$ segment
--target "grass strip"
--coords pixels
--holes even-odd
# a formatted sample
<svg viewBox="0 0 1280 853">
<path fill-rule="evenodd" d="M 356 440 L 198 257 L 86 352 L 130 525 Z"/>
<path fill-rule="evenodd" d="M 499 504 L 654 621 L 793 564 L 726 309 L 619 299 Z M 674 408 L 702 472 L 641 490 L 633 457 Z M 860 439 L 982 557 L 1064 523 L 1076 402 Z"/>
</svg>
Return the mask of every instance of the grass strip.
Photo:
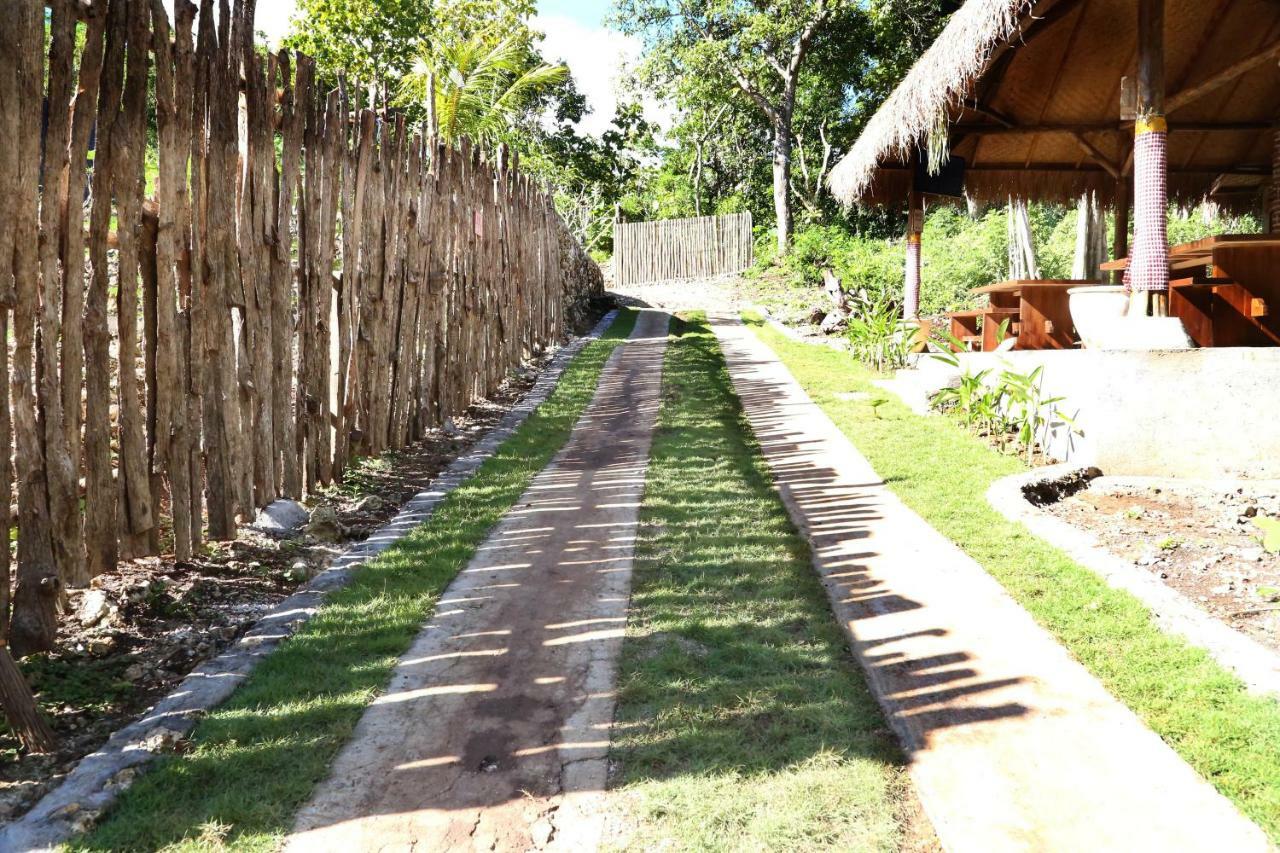
<svg viewBox="0 0 1280 853">
<path fill-rule="evenodd" d="M 618 847 L 691 850 L 817 849 L 898 850 L 910 833 L 915 803 L 900 753 L 832 615 L 803 540 L 796 533 L 775 490 L 733 390 L 714 336 L 700 314 L 674 320 L 664 368 L 662 404 L 650 459 L 640 519 L 630 616 L 621 658 L 613 758 L 617 767 L 612 783 L 623 814 Z"/>
<path fill-rule="evenodd" d="M 349 738 L 366 705 L 384 690 L 395 664 L 433 610 L 441 593 L 497 523 L 567 440 L 572 427 L 590 401 L 607 358 L 632 331 L 637 313 L 623 310 L 601 340 L 588 343 L 567 368 L 554 392 L 478 472 L 439 505 L 429 520 L 357 572 L 350 585 L 332 595 L 315 617 L 257 668 L 239 691 L 195 727 L 190 753 L 163 758 L 123 795 L 108 817 L 93 833 L 70 844 L 73 850 L 274 850 L 290 827 L 294 815 L 326 773 L 338 750 Z"/>
<path fill-rule="evenodd" d="M 744 318 L 776 353 L 807 392 L 866 457 L 892 490 L 910 507 L 979 562 L 1096 677 L 1222 793 L 1280 844 L 1280 702 L 1249 694 L 1243 684 L 1203 650 L 1161 630 L 1146 607 L 1131 594 L 1109 587 L 1103 579 L 992 509 L 985 493 L 994 480 L 1027 469 L 1018 459 L 1002 455 L 946 418 L 917 416 L 895 398 L 871 384 L 874 375 L 847 353 L 791 340 L 753 315 Z M 849 391 L 890 400 L 879 406 L 848 398 Z"/>
</svg>

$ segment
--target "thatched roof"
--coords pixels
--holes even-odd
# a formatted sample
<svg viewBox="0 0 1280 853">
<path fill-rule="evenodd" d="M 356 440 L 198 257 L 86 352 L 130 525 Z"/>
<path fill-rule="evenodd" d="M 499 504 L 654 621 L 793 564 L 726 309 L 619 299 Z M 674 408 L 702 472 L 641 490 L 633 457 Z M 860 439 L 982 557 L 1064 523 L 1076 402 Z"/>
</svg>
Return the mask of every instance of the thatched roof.
<svg viewBox="0 0 1280 853">
<path fill-rule="evenodd" d="M 1090 189 L 1108 201 L 1131 168 L 1132 124 L 1121 121 L 1121 78 L 1136 76 L 1138 0 L 969 0 L 868 124 L 858 141 L 832 172 L 828 183 L 836 197 L 846 204 L 899 202 L 912 182 L 908 163 L 943 117 L 949 127 L 948 151 L 966 162 L 965 192 L 980 200 L 1002 200 L 1009 195 L 1046 200 L 1069 200 Z M 1170 128 L 1170 190 L 1173 197 L 1188 201 L 1211 195 L 1235 206 L 1251 206 L 1271 174 L 1273 122 L 1280 116 L 1280 2 L 1276 0 L 1166 0 L 1166 74 Z"/>
</svg>

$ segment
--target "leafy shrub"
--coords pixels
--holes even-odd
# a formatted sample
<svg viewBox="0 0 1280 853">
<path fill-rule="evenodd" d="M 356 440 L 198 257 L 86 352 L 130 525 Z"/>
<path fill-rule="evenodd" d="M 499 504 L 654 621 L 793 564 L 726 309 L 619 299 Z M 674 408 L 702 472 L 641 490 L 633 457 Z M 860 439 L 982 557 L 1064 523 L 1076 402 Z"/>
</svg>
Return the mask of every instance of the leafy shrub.
<svg viewBox="0 0 1280 853">
<path fill-rule="evenodd" d="M 914 339 L 914 327 L 908 327 L 901 321 L 901 309 L 898 302 L 885 293 L 872 295 L 864 291 L 859 291 L 851 298 L 852 308 L 846 333 L 852 354 L 874 371 L 884 373 L 905 367 L 911 352 Z"/>
<path fill-rule="evenodd" d="M 994 371 L 988 368 L 971 374 L 950 347 L 962 345 L 950 335 L 944 335 L 942 351 L 932 357 L 962 370 L 958 385 L 938 390 L 931 403 L 936 410 L 953 413 L 968 428 L 988 438 L 1002 451 L 1021 453 L 1030 464 L 1037 448 L 1055 418 L 1074 430 L 1073 422 L 1056 406 L 1064 397 L 1045 397 L 1042 390 L 1043 364 L 1026 373 L 1017 372 L 1007 361 L 993 381 L 988 379 Z"/>
</svg>

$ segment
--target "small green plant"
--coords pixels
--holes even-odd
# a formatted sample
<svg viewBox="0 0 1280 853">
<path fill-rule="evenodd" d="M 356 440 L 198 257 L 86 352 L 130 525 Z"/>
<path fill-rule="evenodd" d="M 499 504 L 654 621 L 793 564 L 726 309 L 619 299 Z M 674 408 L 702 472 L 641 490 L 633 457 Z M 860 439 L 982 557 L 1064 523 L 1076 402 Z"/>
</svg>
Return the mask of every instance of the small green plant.
<svg viewBox="0 0 1280 853">
<path fill-rule="evenodd" d="M 1038 366 L 1028 373 L 1017 372 L 1007 361 L 994 381 L 987 381 L 994 369 L 985 369 L 972 374 L 962 363 L 957 352 L 965 349 L 963 343 L 945 331 L 938 340 L 943 352 L 932 354 L 934 358 L 962 371 L 957 385 L 937 391 L 933 399 L 934 409 L 954 412 L 966 426 L 994 440 L 1000 449 L 1006 450 L 1009 443 L 1015 443 L 1029 463 L 1041 438 L 1055 418 L 1076 432 L 1075 423 L 1056 406 L 1065 399 L 1061 396 L 1045 397 L 1042 391 L 1043 366 Z M 1009 329 L 1006 321 L 997 331 L 997 339 L 1001 341 Z"/>
<path fill-rule="evenodd" d="M 1255 592 L 1268 603 L 1280 602 L 1280 588 L 1268 586 L 1259 586 Z"/>
<path fill-rule="evenodd" d="M 900 318 L 898 304 L 887 295 L 871 296 L 863 289 L 850 296 L 851 309 L 846 336 L 854 356 L 876 372 L 886 373 L 906 366 L 912 349 L 913 339 L 913 330 L 903 325 Z"/>
<path fill-rule="evenodd" d="M 1169 551 L 1176 550 L 1181 544 L 1180 540 L 1174 537 L 1167 537 L 1158 542 L 1158 548 L 1163 551 Z"/>
<path fill-rule="evenodd" d="M 1262 532 L 1261 543 L 1266 552 L 1273 555 L 1280 554 L 1280 519 L 1261 517 L 1254 517 L 1253 524 Z"/>
</svg>

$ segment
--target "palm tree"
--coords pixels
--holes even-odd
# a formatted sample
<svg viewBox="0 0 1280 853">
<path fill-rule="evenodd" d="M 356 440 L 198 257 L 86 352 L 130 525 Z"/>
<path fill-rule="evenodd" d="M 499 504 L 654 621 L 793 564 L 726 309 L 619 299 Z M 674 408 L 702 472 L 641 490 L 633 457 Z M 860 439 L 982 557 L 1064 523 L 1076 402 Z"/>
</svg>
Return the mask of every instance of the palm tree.
<svg viewBox="0 0 1280 853">
<path fill-rule="evenodd" d="M 484 145 L 496 145 L 539 93 L 566 80 L 570 74 L 567 66 L 542 63 L 531 67 L 528 50 L 515 33 L 494 42 L 491 32 L 481 32 L 467 39 L 451 44 L 432 46 L 424 44 L 415 59 L 413 69 L 402 81 L 399 92 L 402 101 L 429 105 L 434 88 L 434 110 L 440 135 L 448 143 L 465 136 Z"/>
</svg>

